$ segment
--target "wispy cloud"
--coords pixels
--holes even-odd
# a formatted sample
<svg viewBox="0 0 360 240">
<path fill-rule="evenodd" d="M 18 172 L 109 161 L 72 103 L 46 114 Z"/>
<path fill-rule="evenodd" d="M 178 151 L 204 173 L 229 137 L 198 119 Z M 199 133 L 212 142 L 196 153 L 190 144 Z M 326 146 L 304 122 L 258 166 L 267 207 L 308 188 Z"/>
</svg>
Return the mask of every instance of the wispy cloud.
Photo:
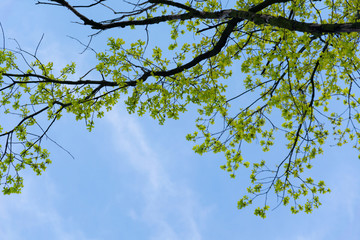
<svg viewBox="0 0 360 240">
<path fill-rule="evenodd" d="M 89 239 L 79 230 L 75 229 L 67 229 L 66 225 L 66 221 L 57 210 L 54 204 L 59 197 L 55 187 L 50 178 L 45 176 L 37 177 L 33 175 L 25 176 L 26 180 L 26 185 L 21 195 L 0 196 L 0 233 L 1 239 L 12 240 L 32 239 L 77 240 L 82 240 Z"/>
<path fill-rule="evenodd" d="M 206 209 L 199 204 L 194 193 L 189 186 L 178 182 L 171 177 L 170 170 L 165 168 L 164 160 L 156 153 L 152 150 L 150 142 L 146 137 L 137 121 L 134 117 L 114 111 L 107 116 L 114 130 L 114 139 L 116 146 L 121 152 L 126 154 L 127 160 L 141 178 L 146 180 L 142 184 L 142 191 L 144 207 L 140 210 L 130 210 L 129 215 L 134 219 L 143 221 L 154 229 L 154 234 L 148 238 L 152 239 L 202 239 L 200 231 L 201 227 L 199 223 L 206 213 Z"/>
<path fill-rule="evenodd" d="M 312 228 L 293 238 L 296 240 L 322 240 L 349 239 L 353 240 L 358 239 L 360 232 L 359 228 L 360 222 L 358 215 L 360 212 L 359 201 L 360 203 L 360 181 L 358 173 L 358 162 L 350 162 L 353 158 L 348 162 L 354 165 L 348 165 L 342 154 L 339 159 L 343 160 L 343 162 L 335 167 L 327 169 L 326 174 L 328 178 L 326 182 L 332 191 L 328 197 L 328 199 L 323 198 L 323 206 L 320 207 L 319 212 L 313 214 L 319 214 L 316 218 L 312 218 L 309 215 L 309 221 L 313 221 L 312 225 L 317 226 Z"/>
<path fill-rule="evenodd" d="M 331 202 L 333 208 L 341 212 L 341 214 L 346 215 L 348 221 L 352 223 L 356 221 L 360 222 L 358 218 L 358 214 L 360 210 L 359 206 L 360 198 L 360 181 L 358 173 L 358 169 L 348 166 L 340 167 L 335 176 L 334 176 L 337 181 L 335 186 L 333 190 L 335 196 Z"/>
</svg>

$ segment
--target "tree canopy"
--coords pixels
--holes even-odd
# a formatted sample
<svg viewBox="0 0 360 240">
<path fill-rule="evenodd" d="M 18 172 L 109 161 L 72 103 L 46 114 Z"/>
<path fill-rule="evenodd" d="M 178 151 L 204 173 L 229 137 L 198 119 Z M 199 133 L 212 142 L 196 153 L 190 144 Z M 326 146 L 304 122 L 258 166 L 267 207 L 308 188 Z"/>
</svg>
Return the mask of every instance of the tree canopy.
<svg viewBox="0 0 360 240">
<path fill-rule="evenodd" d="M 67 11 L 74 15 L 84 27 L 93 29 L 93 37 L 104 31 L 115 29 L 121 33 L 124 27 L 138 32 L 139 39 L 109 38 L 106 51 L 96 53 L 97 64 L 89 67 L 86 73 L 76 73 L 76 63 L 70 63 L 59 72 L 54 71 L 53 63 L 44 63 L 36 55 L 21 49 L 11 50 L 4 45 L 0 51 L 1 124 L 0 129 L 0 176 L 4 194 L 20 193 L 23 183 L 20 171 L 30 166 L 39 176 L 51 162 L 49 153 L 41 144 L 52 125 L 65 114 L 74 114 L 77 120 L 83 120 L 90 131 L 94 126 L 94 118 L 101 117 L 123 98 L 129 113 L 148 114 L 162 124 L 168 119 L 177 119 L 190 108 L 197 108 L 196 131 L 188 134 L 186 139 L 194 142 L 194 151 L 200 155 L 207 152 L 224 153 L 224 164 L 219 166 L 234 178 L 241 167 L 250 168 L 248 193 L 237 202 L 239 210 L 254 203 L 257 198 L 254 214 L 266 217 L 266 211 L 279 205 L 289 205 L 292 213 L 303 211 L 307 213 L 320 206 L 319 195 L 330 191 L 322 180 L 311 178 L 308 173 L 314 163 L 316 156 L 323 153 L 323 145 L 341 145 L 348 143 L 360 151 L 359 112 L 360 98 L 355 94 L 359 89 L 359 71 L 360 63 L 358 46 L 360 27 L 358 1 L 350 0 L 319 1 L 311 0 L 240 0 L 236 1 L 202 0 L 179 1 L 165 0 L 132 1 L 90 0 L 85 5 L 78 5 L 77 1 L 49 0 L 35 2 L 46 7 L 61 7 L 58 11 Z M 244 150 L 248 144 L 258 144 L 265 153 L 281 148 L 275 159 L 246 154 Z M 160 34 L 169 43 L 164 47 L 151 39 L 153 34 Z M 269 196 L 275 196 L 276 201 L 269 200 Z"/>
</svg>

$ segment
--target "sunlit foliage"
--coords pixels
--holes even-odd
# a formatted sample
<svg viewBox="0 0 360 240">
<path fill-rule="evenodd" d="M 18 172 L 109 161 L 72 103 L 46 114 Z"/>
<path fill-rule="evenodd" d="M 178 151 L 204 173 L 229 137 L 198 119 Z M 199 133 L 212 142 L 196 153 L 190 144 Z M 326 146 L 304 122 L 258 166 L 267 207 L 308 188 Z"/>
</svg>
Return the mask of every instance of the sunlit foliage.
<svg viewBox="0 0 360 240">
<path fill-rule="evenodd" d="M 111 3 L 104 0 L 88 1 L 88 5 L 78 6 L 76 1 L 51 0 L 37 4 L 57 5 L 72 12 L 84 25 L 100 31 L 116 28 L 129 28 L 142 33 L 139 39 L 128 40 L 113 37 L 108 39 L 107 50 L 96 54 L 98 63 L 82 76 L 75 79 L 76 63 L 69 63 L 56 76 L 52 63 L 42 63 L 36 56 L 4 49 L 0 51 L 0 83 L 2 119 L 11 114 L 16 116 L 17 122 L 0 129 L 1 144 L 0 159 L 0 177 L 4 194 L 19 193 L 24 181 L 18 173 L 28 165 L 38 174 L 45 170 L 47 164 L 51 163 L 48 152 L 40 146 L 50 127 L 66 113 L 74 114 L 77 120 L 84 120 L 89 131 L 94 127 L 94 118 L 104 116 L 122 97 L 129 113 L 148 114 L 163 125 L 168 118 L 177 119 L 190 108 L 197 108 L 196 131 L 187 135 L 187 140 L 194 141 L 194 151 L 200 155 L 208 152 L 223 153 L 225 162 L 219 167 L 228 172 L 231 178 L 235 179 L 240 167 L 250 168 L 248 193 L 239 200 L 237 208 L 241 209 L 256 202 L 254 214 L 264 218 L 268 210 L 282 204 L 290 207 L 292 213 L 303 211 L 307 213 L 320 206 L 319 195 L 330 191 L 323 181 L 310 177 L 308 170 L 316 163 L 314 159 L 323 152 L 323 145 L 351 143 L 359 151 L 360 136 L 359 129 L 360 115 L 358 111 L 360 99 L 356 94 L 359 90 L 359 40 L 360 24 L 358 20 L 360 7 L 357 1 L 300 0 L 188 1 L 154 0 Z M 162 33 L 168 40 L 166 46 L 151 42 L 152 26 L 165 29 Z M 87 14 L 85 9 L 105 9 L 114 14 L 113 18 L 97 20 L 100 16 Z M 248 144 L 258 144 L 265 154 L 248 155 L 244 149 Z M 32 59 L 25 70 L 17 65 L 16 55 Z M 277 158 L 266 158 L 275 148 L 280 149 L 277 153 Z M 235 68 L 241 75 L 231 73 Z M 95 72 L 100 79 L 92 78 Z M 239 86 L 238 90 L 228 86 Z M 262 195 L 263 201 L 256 200 Z M 275 201 L 269 200 L 271 195 Z"/>
</svg>

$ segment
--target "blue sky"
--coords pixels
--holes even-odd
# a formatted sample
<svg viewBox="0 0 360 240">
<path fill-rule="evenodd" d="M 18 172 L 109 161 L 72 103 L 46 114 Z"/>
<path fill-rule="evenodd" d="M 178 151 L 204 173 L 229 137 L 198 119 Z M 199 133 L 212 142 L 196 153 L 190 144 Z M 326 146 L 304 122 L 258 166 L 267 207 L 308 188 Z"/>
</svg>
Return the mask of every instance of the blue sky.
<svg viewBox="0 0 360 240">
<path fill-rule="evenodd" d="M 246 192 L 243 177 L 232 179 L 218 167 L 224 162 L 222 155 L 207 154 L 201 157 L 193 153 L 191 143 L 185 140 L 185 135 L 194 128 L 194 112 L 188 111 L 178 121 L 169 120 L 162 126 L 148 117 L 129 116 L 120 100 L 116 108 L 97 121 L 94 130 L 88 133 L 83 122 L 76 122 L 73 116 L 66 116 L 51 129 L 50 135 L 75 157 L 74 158 L 51 142 L 47 143 L 53 162 L 42 176 L 36 176 L 30 171 L 24 174 L 25 186 L 21 195 L 0 196 L 0 239 L 8 240 L 33 239 L 39 240 L 46 239 L 86 240 L 105 239 L 194 239 L 276 239 L 281 240 L 360 239 L 360 179 L 359 174 L 360 164 L 355 151 L 349 147 L 329 147 L 314 162 L 313 175 L 324 180 L 333 192 L 322 197 L 322 207 L 311 214 L 292 215 L 288 208 L 281 207 L 269 212 L 265 220 L 253 216 L 253 209 L 237 210 L 237 201 Z M 7 47 L 14 46 L 14 42 L 8 38 L 15 38 L 25 50 L 33 51 L 44 32 L 44 39 L 39 50 L 39 56 L 45 61 L 54 61 L 55 65 L 62 66 L 72 60 L 78 63 L 80 72 L 85 70 L 93 61 L 91 53 L 79 54 L 83 48 L 66 34 L 85 40 L 90 31 L 69 21 L 76 20 L 62 8 L 35 5 L 32 0 L 0 0 L 0 20 L 5 30 Z M 106 35 L 101 35 L 94 40 L 94 45 L 100 50 L 104 49 Z M 123 29 L 111 32 L 115 37 L 128 34 Z M 247 170 L 242 170 L 244 178 Z"/>
</svg>

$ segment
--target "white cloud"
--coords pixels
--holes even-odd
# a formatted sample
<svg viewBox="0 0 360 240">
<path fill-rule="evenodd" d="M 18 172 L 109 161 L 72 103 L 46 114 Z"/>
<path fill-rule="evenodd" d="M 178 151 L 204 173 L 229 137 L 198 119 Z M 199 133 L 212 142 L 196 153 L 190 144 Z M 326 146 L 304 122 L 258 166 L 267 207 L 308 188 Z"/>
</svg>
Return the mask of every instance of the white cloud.
<svg viewBox="0 0 360 240">
<path fill-rule="evenodd" d="M 355 221 L 358 221 L 358 218 L 356 210 L 360 211 L 358 203 L 360 202 L 360 181 L 359 176 L 355 169 L 356 168 L 344 167 L 339 169 L 340 170 L 335 177 L 338 181 L 336 185 L 333 190 L 334 195 L 335 195 L 331 202 L 333 208 L 339 210 L 342 214 L 346 213 L 348 221 L 352 223 Z"/>
<path fill-rule="evenodd" d="M 199 220 L 203 218 L 207 210 L 201 207 L 190 187 L 177 182 L 171 178 L 171 174 L 168 169 L 164 169 L 163 159 L 154 152 L 135 118 L 126 114 L 120 115 L 120 113 L 114 111 L 106 116 L 113 128 L 114 139 L 117 149 L 127 155 L 127 160 L 137 173 L 143 180 L 141 188 L 145 206 L 136 210 L 132 209 L 129 212 L 129 216 L 133 219 L 145 221 L 147 225 L 151 226 L 154 232 L 150 239 L 193 239 L 195 240 L 202 239 L 200 231 Z"/>
<path fill-rule="evenodd" d="M 328 180 L 326 181 L 327 185 L 331 188 L 332 192 L 322 197 L 323 205 L 312 214 L 318 215 L 313 217 L 309 216 L 309 220 L 312 224 L 311 229 L 308 229 L 294 238 L 296 240 L 313 240 L 358 239 L 360 232 L 358 227 L 360 223 L 359 219 L 357 215 L 360 211 L 359 205 L 360 197 L 360 181 L 358 173 L 358 162 L 350 162 L 355 161 L 354 158 L 347 159 L 341 154 L 339 158 L 335 155 L 333 159 L 341 159 L 343 164 L 339 164 L 331 168 L 326 169 L 324 174 Z"/>
<path fill-rule="evenodd" d="M 36 239 L 83 240 L 87 239 L 80 230 L 70 230 L 65 227 L 65 220 L 53 205 L 55 200 L 59 198 L 59 194 L 56 191 L 55 187 L 50 178 L 43 176 L 38 177 L 33 175 L 25 176 L 26 184 L 21 195 L 0 196 L 0 233 L 1 239 L 12 240 L 33 239 L 36 235 Z"/>
</svg>

